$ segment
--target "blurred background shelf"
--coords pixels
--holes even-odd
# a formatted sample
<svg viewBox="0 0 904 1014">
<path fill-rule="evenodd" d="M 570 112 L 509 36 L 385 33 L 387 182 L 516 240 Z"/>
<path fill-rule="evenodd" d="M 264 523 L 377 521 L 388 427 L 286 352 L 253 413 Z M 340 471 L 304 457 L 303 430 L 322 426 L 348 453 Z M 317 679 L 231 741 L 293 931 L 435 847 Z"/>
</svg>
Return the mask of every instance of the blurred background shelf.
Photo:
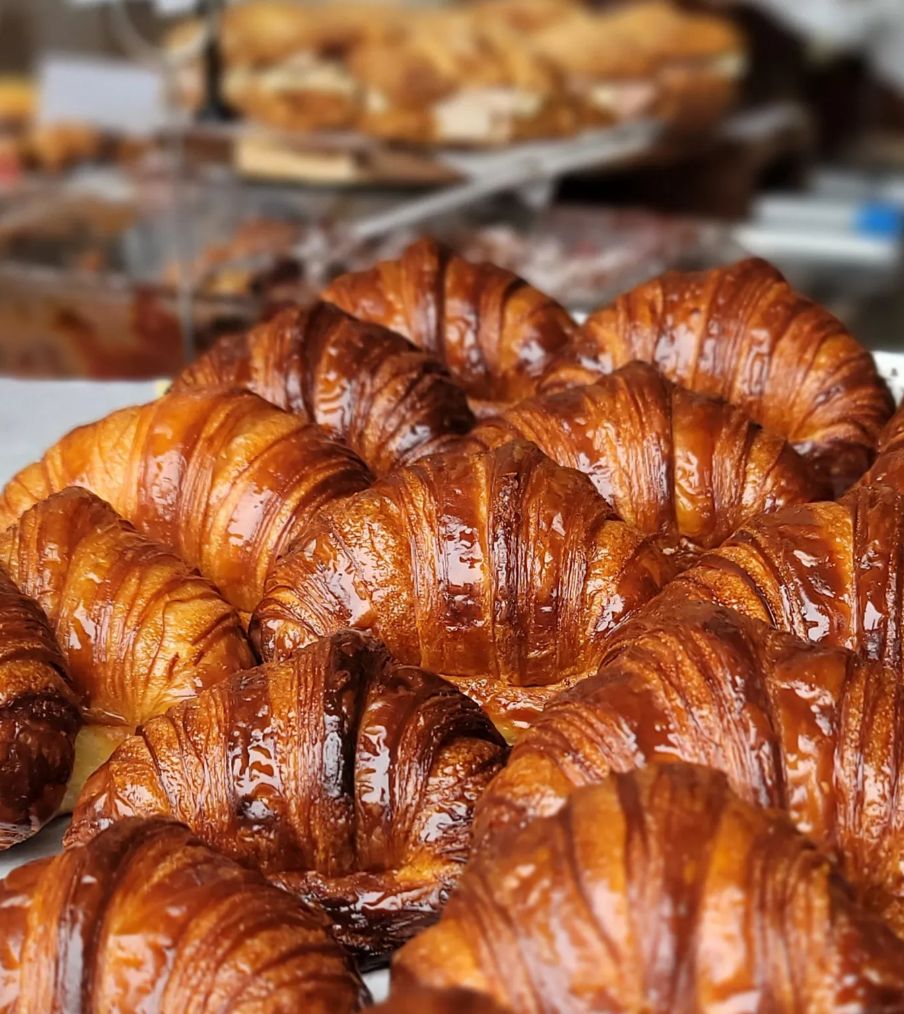
<svg viewBox="0 0 904 1014">
<path fill-rule="evenodd" d="M 202 17 L 205 3 L 71 0 L 5 0 L 0 15 L 0 374 L 135 379 L 170 373 L 194 350 L 291 300 L 311 300 L 331 273 L 397 252 L 423 230 L 517 271 L 580 313 L 668 267 L 704 267 L 753 253 L 774 260 L 803 290 L 825 301 L 873 348 L 896 349 L 904 332 L 900 230 L 904 204 L 904 82 L 890 53 L 904 53 L 904 17 L 867 12 L 855 32 L 833 1 L 785 12 L 776 2 L 469 0 L 411 4 L 373 1 L 362 8 L 281 0 L 281 31 L 267 33 L 260 0 L 230 2 L 218 27 Z M 466 61 L 469 76 L 460 80 L 426 41 L 438 40 Z M 324 98 L 353 79 L 356 99 L 339 117 Z M 403 117 L 373 117 L 374 91 L 384 89 Z M 510 100 L 525 87 L 542 96 L 544 115 Z M 591 123 L 591 97 L 605 99 L 606 115 Z M 228 118 L 197 117 L 192 109 L 232 111 Z"/>
</svg>

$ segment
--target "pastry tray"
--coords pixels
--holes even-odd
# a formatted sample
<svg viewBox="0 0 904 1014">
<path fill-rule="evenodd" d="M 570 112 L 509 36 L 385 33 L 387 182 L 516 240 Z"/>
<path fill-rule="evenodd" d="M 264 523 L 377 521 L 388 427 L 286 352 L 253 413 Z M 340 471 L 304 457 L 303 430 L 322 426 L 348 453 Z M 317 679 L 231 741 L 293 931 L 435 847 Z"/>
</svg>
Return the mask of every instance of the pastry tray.
<svg viewBox="0 0 904 1014">
<path fill-rule="evenodd" d="M 150 400 L 160 392 L 160 382 L 35 381 L 0 379 L 0 432 L 5 435 L 0 447 L 0 484 L 4 484 L 20 468 L 39 457 L 47 447 L 71 428 L 91 421 L 119 408 Z M 20 864 L 55 853 L 58 849 L 67 823 L 66 818 L 58 818 L 32 839 L 0 855 L 0 879 Z M 897 404 L 904 399 L 904 352 L 877 351 L 874 355 L 880 372 L 889 385 Z M 364 977 L 377 1001 L 384 999 L 388 988 L 388 971 L 384 969 L 369 973 Z M 28 426 L 22 426 L 22 420 L 27 418 Z"/>
</svg>

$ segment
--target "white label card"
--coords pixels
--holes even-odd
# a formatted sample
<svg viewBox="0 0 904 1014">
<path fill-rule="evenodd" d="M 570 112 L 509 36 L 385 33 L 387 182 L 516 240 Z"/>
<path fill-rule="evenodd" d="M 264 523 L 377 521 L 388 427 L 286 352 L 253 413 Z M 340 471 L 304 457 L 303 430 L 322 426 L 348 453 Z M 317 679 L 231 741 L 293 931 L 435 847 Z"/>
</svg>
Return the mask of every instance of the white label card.
<svg viewBox="0 0 904 1014">
<path fill-rule="evenodd" d="M 159 13 L 166 15 L 184 14 L 193 12 L 196 6 L 196 0 L 152 0 L 154 6 Z M 107 4 L 129 2 L 129 0 L 68 0 L 71 5 L 77 7 L 95 7 Z"/>
<path fill-rule="evenodd" d="M 155 70 L 122 60 L 48 53 L 39 66 L 39 119 L 45 123 L 72 120 L 86 122 L 106 130 L 134 134 L 148 134 L 165 123 L 165 106 L 161 75 Z"/>
</svg>

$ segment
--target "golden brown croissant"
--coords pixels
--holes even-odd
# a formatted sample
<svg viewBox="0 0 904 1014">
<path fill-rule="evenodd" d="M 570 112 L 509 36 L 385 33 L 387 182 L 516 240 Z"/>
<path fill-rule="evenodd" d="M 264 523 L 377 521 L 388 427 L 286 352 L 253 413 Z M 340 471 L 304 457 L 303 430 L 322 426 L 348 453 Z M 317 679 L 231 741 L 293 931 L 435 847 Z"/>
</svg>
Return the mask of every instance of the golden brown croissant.
<svg viewBox="0 0 904 1014">
<path fill-rule="evenodd" d="M 88 781 L 66 841 L 82 841 L 122 816 L 167 814 L 185 822 L 210 845 L 245 864 L 259 867 L 274 883 L 323 905 L 333 920 L 338 938 L 368 956 L 387 952 L 435 918 L 469 853 L 471 815 L 477 798 L 504 761 L 505 745 L 477 706 L 432 673 L 395 663 L 380 644 L 349 630 L 313 645 L 288 660 L 239 674 L 145 725 Z"/>
<path fill-rule="evenodd" d="M 635 361 L 594 384 L 535 396 L 483 421 L 472 434 L 476 442 L 491 447 L 519 437 L 530 440 L 561 465 L 584 471 L 620 518 L 643 533 L 659 535 L 668 544 L 707 548 L 721 543 L 746 520 L 760 512 L 817 498 L 824 491 L 806 463 L 779 437 L 760 429 L 740 410 L 723 401 L 696 394 L 669 382 L 652 366 Z"/>
<path fill-rule="evenodd" d="M 264 659 L 285 658 L 302 645 L 347 626 L 370 630 L 404 663 L 420 665 L 457 682 L 465 692 L 484 706 L 506 737 L 528 724 L 560 688 L 594 673 L 609 633 L 656 593 L 672 573 L 672 566 L 652 542 L 616 519 L 585 475 L 556 465 L 533 445 L 517 441 L 484 453 L 439 453 L 381 479 L 371 489 L 323 511 L 268 576 L 265 595 L 252 620 L 252 636 L 258 639 Z"/>
<path fill-rule="evenodd" d="M 385 1014 L 505 1014 L 504 1010 L 496 1005 L 483 993 L 453 987 L 446 989 L 431 989 L 415 982 L 393 991 L 387 1000 L 373 1009 L 374 1014 L 378 1012 Z"/>
<path fill-rule="evenodd" d="M 904 742 L 904 688 L 895 671 L 845 651 L 806 643 L 712 604 L 690 602 L 664 609 L 651 607 L 641 613 L 615 641 L 600 672 L 554 702 L 518 742 L 507 766 L 480 800 L 475 827 L 477 841 L 491 848 L 515 827 L 537 814 L 553 814 L 575 788 L 604 780 L 612 771 L 623 772 L 649 763 L 680 760 L 707 765 L 726 772 L 733 790 L 747 802 L 786 810 L 798 828 L 840 858 L 843 871 L 864 899 L 899 930 L 904 930 L 904 876 L 899 863 L 904 850 L 904 802 L 895 789 L 903 772 L 901 749 Z"/>
<path fill-rule="evenodd" d="M 861 485 L 884 485 L 904 494 L 904 404 L 895 413 L 881 432 L 878 443 L 878 453 L 874 464 L 860 479 Z"/>
<path fill-rule="evenodd" d="M 398 260 L 381 262 L 369 270 L 343 275 L 333 281 L 322 297 L 363 320 L 378 323 L 400 333 L 444 364 L 461 384 L 478 409 L 483 402 L 512 402 L 533 393 L 542 370 L 574 334 L 574 323 L 562 307 L 507 270 L 488 264 L 474 264 L 426 237 L 409 247 Z"/>
<path fill-rule="evenodd" d="M 694 273 L 669 272 L 632 290 L 590 316 L 575 339 L 549 369 L 543 383 L 545 390 L 588 383 L 635 358 L 654 363 L 672 380 L 694 390 L 721 397 L 737 405 L 767 429 L 781 435 L 825 472 L 840 492 L 870 466 L 880 430 L 892 411 L 892 400 L 871 356 L 829 312 L 795 292 L 774 267 L 759 259 L 747 259 L 729 267 Z"/>
<path fill-rule="evenodd" d="M 307 309 L 289 308 L 245 334 L 225 336 L 208 352 L 183 372 L 174 385 L 175 389 L 229 387 L 250 389 L 279 407 L 322 425 L 331 435 L 349 445 L 378 474 L 442 448 L 474 425 L 463 391 L 453 383 L 447 372 L 403 337 L 377 325 L 362 323 L 328 303 L 321 303 Z"/>
<path fill-rule="evenodd" d="M 746 803 L 731 793 L 724 775 L 706 768 L 671 763 L 612 777 L 602 784 L 578 790 L 555 816 L 535 820 L 498 853 L 479 854 L 470 864 L 439 923 L 403 948 L 393 966 L 393 987 L 403 991 L 413 982 L 438 988 L 459 986 L 482 992 L 505 1009 L 520 1014 L 639 1011 L 684 1014 L 705 1010 L 822 1014 L 838 1011 L 900 1012 L 904 1003 L 904 943 L 873 915 L 859 907 L 829 861 L 781 815 Z"/>
<path fill-rule="evenodd" d="M 80 724 L 79 700 L 70 683 L 67 667 L 47 620 L 37 603 L 20 592 L 0 564 L 0 849 L 5 849 L 34 834 L 58 809 L 73 767 L 75 738 Z"/>
<path fill-rule="evenodd" d="M 212 585 L 159 544 L 139 534 L 104 502 L 85 489 L 70 488 L 30 508 L 5 535 L 0 535 L 0 562 L 21 590 L 34 597 L 44 609 L 66 657 L 73 684 L 81 695 L 85 725 L 78 740 L 76 793 L 87 774 L 108 757 L 114 745 L 143 722 L 230 674 L 255 664 L 238 614 L 220 597 Z"/>
<path fill-rule="evenodd" d="M 100 496 L 141 532 L 167 546 L 213 581 L 229 603 L 248 613 L 256 606 L 270 562 L 294 540 L 304 523 L 330 501 L 367 487 L 372 476 L 351 450 L 331 440 L 321 428 L 278 409 L 249 392 L 179 392 L 144 406 L 125 409 L 66 435 L 37 462 L 14 476 L 0 497 L 0 528 L 10 525 L 27 507 L 68 486 L 84 486 Z"/>
<path fill-rule="evenodd" d="M 83 846 L 16 869 L 0 886 L 0 1011 L 13 1012 L 81 1011 L 85 1014 L 157 1014 L 218 1014 L 225 1011 L 270 1014 L 316 1011 L 330 1014 L 357 1011 L 368 996 L 350 961 L 330 936 L 324 916 L 268 884 L 259 874 L 241 867 L 204 846 L 187 828 L 165 820 L 124 821 Z"/>
<path fill-rule="evenodd" d="M 675 579 L 661 595 L 656 608 L 665 609 L 690 599 L 716 602 L 805 640 L 849 649 L 904 673 L 904 639 L 902 635 L 902 541 L 904 537 L 904 497 L 887 488 L 858 487 L 838 502 L 822 502 L 791 507 L 752 519 L 721 546 L 699 557 L 694 566 Z"/>
</svg>

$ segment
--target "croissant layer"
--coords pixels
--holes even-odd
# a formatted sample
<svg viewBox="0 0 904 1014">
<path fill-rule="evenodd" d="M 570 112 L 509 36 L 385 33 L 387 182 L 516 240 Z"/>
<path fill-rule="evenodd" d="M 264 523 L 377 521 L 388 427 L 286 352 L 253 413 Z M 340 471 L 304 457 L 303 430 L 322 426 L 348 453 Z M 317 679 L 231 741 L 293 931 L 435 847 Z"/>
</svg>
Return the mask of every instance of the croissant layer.
<svg viewBox="0 0 904 1014">
<path fill-rule="evenodd" d="M 70 488 L 30 508 L 0 541 L 0 561 L 21 588 L 36 599 L 44 609 L 66 655 L 72 680 L 83 696 L 87 721 L 131 729 L 226 675 L 253 665 L 253 656 L 237 613 L 220 597 L 212 586 L 165 548 L 139 534 L 108 505 L 86 489 Z"/>
<path fill-rule="evenodd" d="M 246 865 L 261 869 L 274 882 L 299 895 L 317 900 L 329 913 L 340 939 L 367 957 L 389 951 L 435 917 L 469 853 L 471 817 L 476 800 L 504 761 L 505 747 L 489 721 L 471 701 L 431 673 L 395 663 L 381 645 L 351 630 L 311 645 L 283 663 L 267 665 L 233 677 L 141 727 L 88 782 L 66 840 L 82 841 L 124 816 L 166 814 L 185 822 L 213 847 Z"/>
<path fill-rule="evenodd" d="M 330 937 L 323 916 L 265 882 L 263 878 L 208 849 L 184 827 L 169 821 L 123 821 L 86 845 L 16 869 L 0 886 L 0 1010 L 23 1014 L 78 1011 L 87 1013 L 212 1014 L 226 1010 L 256 1014 L 305 1011 L 339 1014 L 359 1010 L 367 993 L 346 956 Z"/>
<path fill-rule="evenodd" d="M 426 237 L 408 247 L 398 260 L 383 261 L 371 269 L 338 277 L 324 292 L 323 299 L 366 321 L 380 324 L 402 334 L 445 365 L 478 407 L 483 403 L 510 402 L 531 395 L 544 368 L 572 337 L 575 326 L 565 309 L 509 271 L 490 264 L 475 264 Z"/>
<path fill-rule="evenodd" d="M 860 909 L 826 857 L 780 815 L 748 804 L 732 794 L 723 775 L 708 768 L 671 764 L 613 776 L 599 785 L 578 790 L 555 815 L 534 820 L 500 852 L 474 858 L 438 924 L 407 945 L 396 958 L 392 986 L 403 994 L 414 983 L 434 988 L 465 987 L 483 993 L 505 1009 L 519 1012 L 694 1012 L 705 1009 L 767 1010 L 771 1012 L 897 1011 L 904 1000 L 904 943 L 874 917 Z"/>
<path fill-rule="evenodd" d="M 662 608 L 691 598 L 718 603 L 805 640 L 851 649 L 864 657 L 883 662 L 900 674 L 904 669 L 904 643 L 901 636 L 901 584 L 904 577 L 904 497 L 885 487 L 859 486 L 839 502 L 822 502 L 792 507 L 752 519 L 719 548 L 704 555 L 665 590 L 660 600 Z"/>
<path fill-rule="evenodd" d="M 887 486 L 900 493 L 904 493 L 904 406 L 901 406 L 885 426 L 879 438 L 877 458 L 872 466 L 860 480 L 859 485 Z"/>
<path fill-rule="evenodd" d="M 74 740 L 80 724 L 79 700 L 70 682 L 67 666 L 45 615 L 36 602 L 20 592 L 0 564 L 0 849 L 5 849 L 31 836 L 52 817 L 61 802 L 74 763 Z"/>
<path fill-rule="evenodd" d="M 247 613 L 257 604 L 269 563 L 291 543 L 305 522 L 332 500 L 367 487 L 372 476 L 352 451 L 331 439 L 321 428 L 280 410 L 250 392 L 175 392 L 147 405 L 121 410 L 94 424 L 74 430 L 10 481 L 0 498 L 0 525 L 12 524 L 31 505 L 68 486 L 84 486 L 99 496 L 144 534 L 162 543 L 213 581 L 229 602 Z"/>
<path fill-rule="evenodd" d="M 904 740 L 904 691 L 895 671 L 847 652 L 800 641 L 716 605 L 687 602 L 664 609 L 652 607 L 632 621 L 612 646 L 599 673 L 553 703 L 519 741 L 505 770 L 495 779 L 479 805 L 475 834 L 483 847 L 498 848 L 510 832 L 539 813 L 553 814 L 575 788 L 603 781 L 612 771 L 623 772 L 649 763 L 679 760 L 706 765 L 726 772 L 733 790 L 751 804 L 784 809 L 798 828 L 839 859 L 846 876 L 866 904 L 881 912 L 895 928 L 904 930 L 904 884 L 898 860 L 904 849 L 904 809 L 897 791 Z"/>
<path fill-rule="evenodd" d="M 300 646 L 347 626 L 370 630 L 404 663 L 422 665 L 454 681 L 484 706 L 507 736 L 532 719 L 561 687 L 593 673 L 598 665 L 604 642 L 615 627 L 655 594 L 673 571 L 654 544 L 617 520 L 585 476 L 555 464 L 532 445 L 520 441 L 477 454 L 452 453 L 435 455 L 378 481 L 370 490 L 325 510 L 270 573 L 264 597 L 251 625 L 265 658 L 286 658 Z"/>
<path fill-rule="evenodd" d="M 694 390 L 721 397 L 737 405 L 766 428 L 784 437 L 821 470 L 839 492 L 860 476 L 872 460 L 880 430 L 891 414 L 893 402 L 869 352 L 826 310 L 796 293 L 775 268 L 760 259 L 749 259 L 730 266 L 704 272 L 669 272 L 632 290 L 590 316 L 575 339 L 548 370 L 542 384 L 546 390 L 587 383 L 636 358 L 655 364 L 672 380 Z"/>
<path fill-rule="evenodd" d="M 289 308 L 245 334 L 226 336 L 182 373 L 173 386 L 177 389 L 246 388 L 276 405 L 321 425 L 332 436 L 348 444 L 378 475 L 442 448 L 470 429 L 474 422 L 464 394 L 441 365 L 398 334 L 376 324 L 360 322 L 329 303 L 321 303 L 307 309 Z"/>
<path fill-rule="evenodd" d="M 672 384 L 654 367 L 635 361 L 593 384 L 539 395 L 514 405 L 497 417 L 485 419 L 472 434 L 476 442 L 491 447 L 518 438 L 530 440 L 561 465 L 584 471 L 620 518 L 643 533 L 658 535 L 670 543 L 706 548 L 718 545 L 745 521 L 759 513 L 818 498 L 823 489 L 809 467 L 784 440 L 759 428 L 738 408 Z"/>
</svg>

